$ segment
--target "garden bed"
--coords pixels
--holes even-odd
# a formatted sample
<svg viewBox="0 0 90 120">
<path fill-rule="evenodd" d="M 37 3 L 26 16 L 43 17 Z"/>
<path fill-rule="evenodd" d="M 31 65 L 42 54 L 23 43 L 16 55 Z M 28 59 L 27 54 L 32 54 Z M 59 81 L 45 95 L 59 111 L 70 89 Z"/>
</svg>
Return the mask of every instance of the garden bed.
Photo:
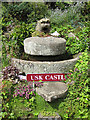
<svg viewBox="0 0 90 120">
<path fill-rule="evenodd" d="M 2 37 L 2 53 L 0 52 L 0 58 L 2 54 L 2 66 L 3 76 L 2 81 L 3 85 L 0 88 L 2 87 L 2 91 L 0 94 L 0 99 L 2 99 L 2 103 L 0 103 L 0 106 L 2 106 L 2 110 L 0 114 L 0 119 L 5 120 L 15 119 L 18 120 L 26 118 L 31 119 L 36 118 L 37 120 L 40 113 L 44 114 L 44 116 L 49 115 L 53 115 L 53 113 L 58 113 L 62 120 L 66 120 L 67 119 L 71 120 L 76 119 L 90 119 L 89 108 L 89 76 L 88 67 L 89 55 L 88 57 L 89 49 L 89 23 L 90 25 L 89 18 L 89 11 L 90 5 L 89 7 L 90 2 L 77 3 L 75 2 L 69 3 L 71 2 L 61 2 L 53 3 L 44 4 L 46 3 L 32 3 L 22 2 L 18 3 L 18 2 L 8 4 L 8 2 L 3 2 L 2 5 L 3 12 L 2 19 L 2 32 L 3 36 Z M 57 99 L 51 102 L 52 103 L 47 102 L 40 96 L 34 91 L 34 94 L 33 92 L 31 83 L 30 83 L 25 80 L 20 81 L 18 77 L 18 72 L 17 70 L 10 67 L 11 63 L 11 58 L 20 59 L 24 60 L 28 62 L 30 61 L 39 62 L 41 59 L 41 62 L 48 62 L 46 61 L 53 62 L 57 62 L 66 60 L 75 59 L 76 58 L 78 53 L 82 52 L 80 53 L 82 53 L 77 61 L 74 65 L 75 65 L 73 70 L 68 71 L 72 74 L 63 82 L 67 83 L 68 87 L 68 92 L 67 96 L 63 99 Z M 63 37 L 66 41 L 66 49 L 67 53 L 66 54 L 61 56 L 62 58 L 59 56 L 45 58 L 45 56 L 43 56 L 42 60 L 40 56 L 37 60 L 37 56 L 30 56 L 24 53 L 23 41 L 27 38 L 32 36 L 32 33 L 36 31 L 35 30 L 36 22 L 42 18 L 46 17 L 45 16 L 50 19 L 51 23 L 51 29 L 50 33 L 52 33 L 56 31 L 60 34 L 60 37 Z M 75 38 L 69 38 L 68 35 L 70 32 L 74 33 L 76 37 L 77 35 L 78 40 Z M 37 88 L 38 87 L 42 84 L 39 82 L 40 83 L 36 83 Z M 10 34 L 6 35 L 5 34 L 6 32 Z M 55 8 L 57 7 L 58 9 Z M 72 82 L 73 84 L 70 83 Z M 74 57 L 75 54 L 75 58 Z"/>
</svg>

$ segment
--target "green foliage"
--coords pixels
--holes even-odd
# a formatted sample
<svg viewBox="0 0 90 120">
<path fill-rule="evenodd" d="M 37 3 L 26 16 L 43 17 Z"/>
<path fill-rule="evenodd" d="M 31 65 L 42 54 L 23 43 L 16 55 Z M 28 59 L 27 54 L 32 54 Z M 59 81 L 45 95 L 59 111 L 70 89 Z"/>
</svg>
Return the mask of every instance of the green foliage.
<svg viewBox="0 0 90 120">
<path fill-rule="evenodd" d="M 31 37 L 32 32 L 34 31 L 35 23 L 30 24 L 26 24 L 23 22 L 22 24 L 17 26 L 14 28 L 14 32 L 10 35 L 10 45 L 12 45 L 13 49 L 12 47 L 13 53 L 13 54 L 18 55 L 20 56 L 23 52 L 24 51 L 23 42 L 25 38 L 30 37 Z"/>
<path fill-rule="evenodd" d="M 3 80 L 2 91 L 1 93 L 2 97 L 2 113 L 0 114 L 2 117 L 3 118 L 8 119 L 12 118 L 16 119 L 15 118 L 17 119 L 17 117 L 26 117 L 31 113 L 34 108 L 35 110 L 35 103 L 34 105 L 35 99 L 32 95 L 31 93 L 30 96 L 32 96 L 28 99 L 24 99 L 23 95 L 22 97 L 18 96 L 17 97 L 13 97 L 15 91 L 13 90 L 15 90 L 14 86 L 19 90 L 20 88 L 18 89 L 19 85 L 17 84 L 12 84 L 12 82 L 8 80 Z M 23 83 L 22 86 L 25 85 L 27 85 L 27 83 Z"/>
<path fill-rule="evenodd" d="M 50 102 L 46 102 L 43 98 L 36 93 L 35 99 L 35 103 L 36 107 L 33 111 L 33 113 L 37 113 L 36 114 L 42 113 L 43 115 L 43 112 L 46 116 L 46 114 L 50 115 L 49 114 L 51 115 L 52 114 L 56 115 L 54 114 L 55 112 L 59 113 L 59 105 L 60 105 L 62 101 L 63 103 L 63 99 L 58 99 L 54 101 L 53 100 L 50 104 Z M 60 110 L 62 111 L 62 115 L 63 113 L 62 108 L 60 108 Z"/>
<path fill-rule="evenodd" d="M 31 37 L 32 32 L 34 32 L 35 24 L 36 23 L 29 24 L 25 24 L 24 22 L 22 23 L 20 24 L 22 25 L 18 25 L 14 27 L 13 32 L 3 35 L 2 40 L 2 45 L 3 43 L 2 49 L 3 53 L 2 51 L 2 61 L 4 66 L 9 63 L 10 58 L 14 56 L 15 58 L 17 56 L 19 59 L 20 55 L 21 57 L 24 51 L 24 48 L 23 43 L 24 39 L 28 37 Z"/>
<path fill-rule="evenodd" d="M 89 27 L 85 27 L 81 28 L 81 27 L 76 28 L 76 29 L 71 26 L 72 25 L 69 25 L 65 26 L 61 26 L 60 28 L 56 26 L 52 26 L 52 30 L 50 32 L 52 33 L 56 31 L 61 35 L 59 36 L 66 39 L 66 49 L 68 53 L 72 54 L 76 54 L 80 52 L 84 51 L 84 50 L 89 48 Z M 69 39 L 68 35 L 70 32 L 75 33 L 76 33 L 75 36 L 79 38 L 79 40 L 76 38 L 70 37 Z"/>
<path fill-rule="evenodd" d="M 32 37 L 40 36 L 38 37 L 43 36 L 46 34 L 43 32 L 36 31 L 32 33 Z"/>
<path fill-rule="evenodd" d="M 83 51 L 89 47 L 89 24 L 90 24 L 88 20 L 89 8 L 89 1 L 88 3 L 84 3 L 82 6 L 78 4 L 74 5 L 69 3 L 57 3 L 56 4 L 59 9 L 57 9 L 54 11 L 50 10 L 48 11 L 47 12 L 48 8 L 44 3 L 30 3 L 24 2 L 22 3 L 10 3 L 12 4 L 5 3 L 1 3 L 5 5 L 3 5 L 3 17 L 1 21 L 0 20 L 0 24 L 2 20 L 2 31 L 0 31 L 0 33 L 2 32 L 3 33 L 2 42 L 2 65 L 3 67 L 9 64 L 10 58 L 13 57 L 22 58 L 26 58 L 24 51 L 24 49 L 23 42 L 25 38 L 30 37 L 31 37 L 33 32 L 35 31 L 35 27 L 36 21 L 50 14 L 51 14 L 50 19 L 51 17 L 51 33 L 56 31 L 60 33 L 60 37 L 62 37 L 66 39 L 66 50 L 71 54 L 75 54 Z M 37 116 L 40 112 L 45 115 L 52 115 L 56 112 L 60 114 L 60 116 L 64 119 L 69 119 L 73 120 L 75 118 L 88 118 L 89 105 L 88 100 L 89 102 L 89 83 L 90 81 L 88 77 L 88 63 L 89 59 L 86 51 L 82 53 L 82 55 L 78 61 L 75 66 L 74 71 L 71 71 L 72 73 L 67 81 L 71 82 L 72 80 L 76 82 L 72 85 L 68 85 L 68 94 L 66 98 L 62 99 L 58 99 L 49 103 L 45 101 L 42 97 L 37 94 L 36 95 L 34 99 L 34 97 L 30 97 L 30 99 L 24 99 L 24 97 L 16 96 L 18 97 L 13 97 L 14 91 L 14 86 L 10 81 L 4 80 L 2 88 L 3 88 L 2 95 L 0 98 L 3 99 L 2 104 L 2 111 L 0 114 L 0 118 L 1 120 L 1 116 L 5 119 L 16 119 L 19 117 L 27 117 L 28 115 L 32 115 L 32 117 L 37 117 Z M 72 32 L 80 39 L 78 40 L 73 38 L 69 38 L 67 34 L 71 32 Z M 14 30 L 10 33 L 4 33 L 9 31 L 11 31 L 9 30 Z M 69 4 L 73 7 L 68 7 Z M 20 21 L 26 21 L 24 22 L 18 22 Z M 41 35 L 37 34 L 39 35 L 37 36 L 43 36 Z M 49 12 L 52 11 L 52 14 Z M 67 6 L 66 8 L 64 7 Z M 86 20 L 87 22 L 84 21 Z M 32 94 L 31 92 L 30 95 Z"/>
<path fill-rule="evenodd" d="M 50 14 L 50 18 L 51 22 L 55 27 L 56 24 L 59 28 L 63 23 L 64 26 L 68 24 L 71 25 L 76 28 L 78 26 L 84 27 L 84 23 L 85 21 L 89 21 L 89 12 L 90 14 L 89 10 L 90 6 L 90 2 L 83 3 L 71 2 L 72 3 L 64 2 L 65 3 L 61 2 L 56 2 L 56 4 L 57 8 L 55 10 L 51 10 Z"/>
<path fill-rule="evenodd" d="M 74 6 L 73 4 L 70 8 L 69 6 L 67 10 L 66 8 L 63 12 L 62 10 L 57 8 L 57 9 L 51 11 L 51 15 L 50 18 L 52 24 L 57 25 L 59 26 L 63 24 L 63 25 L 67 23 L 68 25 L 68 23 L 71 24 L 72 24 L 72 22 L 80 20 L 80 12 L 82 5 L 83 4 L 78 4 L 78 3 Z M 73 24 L 75 24 L 74 22 Z"/>
<path fill-rule="evenodd" d="M 81 55 L 80 58 L 75 66 L 74 70 L 70 76 L 71 77 L 67 80 L 70 81 L 74 80 L 76 82 L 72 85 L 69 85 L 68 88 L 68 94 L 66 100 L 65 98 L 65 102 L 63 102 L 63 105 L 65 113 L 64 117 L 67 118 L 71 119 L 76 118 L 88 118 L 88 110 L 89 102 L 88 104 L 89 97 L 89 93 L 88 95 L 89 89 L 89 81 L 90 83 L 88 76 L 88 71 L 87 73 L 88 67 L 88 56 L 87 51 L 86 51 L 82 53 L 82 57 Z"/>
<path fill-rule="evenodd" d="M 73 4 L 75 3 L 72 2 L 56 2 L 56 7 L 57 7 L 62 10 L 64 10 L 68 8 Z"/>
<path fill-rule="evenodd" d="M 33 86 L 32 84 L 34 83 L 27 83 L 26 81 L 20 82 L 19 80 L 18 84 L 14 84 L 12 80 L 10 79 L 6 80 L 8 79 L 3 79 L 2 84 L 3 82 L 2 88 L 2 92 L 0 94 L 1 95 L 3 96 L 0 96 L 0 99 L 2 99 L 2 113 L 0 115 L 1 116 L 3 117 L 1 118 L 8 119 L 12 118 L 17 119 L 19 117 L 27 118 L 30 114 L 32 114 L 34 118 L 33 108 L 35 110 L 36 105 L 35 102 L 35 91 L 33 91 Z M 42 83 L 40 82 L 36 83 L 35 82 L 35 86 L 39 86 L 38 87 L 42 86 Z M 10 67 L 8 67 L 8 71 L 10 71 Z M 2 70 L 6 73 L 7 75 L 7 71 Z M 8 75 L 10 75 L 9 72 Z M 7 69 L 6 67 L 5 69 Z"/>
<path fill-rule="evenodd" d="M 46 16 L 46 14 L 48 14 L 47 10 L 48 8 L 45 4 L 41 2 L 42 3 L 34 2 L 36 3 L 32 2 L 28 3 L 30 2 L 21 2 L 23 3 L 18 2 L 17 3 L 13 3 L 5 5 L 3 2 L 3 16 L 5 20 L 6 21 L 7 21 L 13 18 L 14 19 L 15 18 L 19 20 L 20 21 L 28 21 L 28 23 L 34 22 L 37 21 L 37 20 L 42 18 Z"/>
<path fill-rule="evenodd" d="M 53 117 L 57 116 L 55 112 L 50 112 L 49 110 L 49 112 L 44 110 L 44 111 L 41 112 L 41 115 L 46 116 L 55 116 Z"/>
<path fill-rule="evenodd" d="M 86 2 L 85 1 L 84 5 L 81 10 L 81 13 L 84 17 L 86 21 L 90 20 L 88 16 L 90 15 L 90 1 Z"/>
<path fill-rule="evenodd" d="M 11 111 L 9 104 L 9 103 L 12 98 L 13 89 L 13 85 L 12 85 L 11 81 L 2 81 L 3 85 L 2 86 L 2 93 L 1 91 L 2 99 L 2 110 L 1 114 L 0 114 L 2 118 L 7 118 L 8 115 L 10 117 L 8 118 L 13 118 L 14 117 L 12 112 Z"/>
<path fill-rule="evenodd" d="M 14 113 L 14 118 L 21 117 L 25 118 L 31 113 L 32 107 L 34 101 L 31 102 L 32 98 L 30 99 L 29 100 L 29 101 L 20 97 L 12 99 L 12 101 L 10 103 L 11 108 L 13 113 Z M 34 107 L 34 106 L 33 105 L 33 107 Z"/>
<path fill-rule="evenodd" d="M 30 4 L 31 7 L 32 5 L 32 11 L 29 15 L 28 13 L 28 20 L 27 18 L 29 24 L 32 20 L 32 22 L 37 22 L 35 21 L 42 19 L 40 18 L 45 18 L 47 16 L 48 18 L 49 15 L 48 10 L 48 6 L 41 2 L 35 2 L 31 3 L 30 1 L 29 5 Z"/>
<path fill-rule="evenodd" d="M 75 35 L 78 36 L 79 40 L 77 38 L 73 39 L 74 38 L 68 38 L 66 44 L 67 45 L 66 49 L 67 51 L 73 53 L 71 54 L 75 54 L 83 51 L 86 49 L 88 49 L 89 45 L 88 47 L 89 43 L 88 45 L 89 41 L 89 36 L 88 35 L 89 31 L 89 27 L 85 27 L 83 28 L 79 31 L 77 31 L 79 32 Z"/>
</svg>

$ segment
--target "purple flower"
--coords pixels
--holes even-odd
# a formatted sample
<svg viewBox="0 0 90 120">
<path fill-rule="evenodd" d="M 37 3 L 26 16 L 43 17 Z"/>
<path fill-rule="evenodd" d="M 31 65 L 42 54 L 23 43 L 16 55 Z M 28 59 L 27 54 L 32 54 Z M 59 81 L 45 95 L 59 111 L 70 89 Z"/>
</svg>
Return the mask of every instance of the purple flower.
<svg viewBox="0 0 90 120">
<path fill-rule="evenodd" d="M 34 97 L 35 95 L 35 93 L 33 92 Z"/>
<path fill-rule="evenodd" d="M 17 93 L 20 94 L 20 92 Z"/>
<path fill-rule="evenodd" d="M 75 71 L 78 71 L 78 68 L 75 68 Z"/>
<path fill-rule="evenodd" d="M 22 93 L 25 94 L 25 92 Z"/>
<path fill-rule="evenodd" d="M 77 97 L 77 100 L 79 100 L 79 97 Z"/>
<path fill-rule="evenodd" d="M 15 97 L 17 97 L 17 94 L 15 94 Z"/>
<path fill-rule="evenodd" d="M 81 76 L 81 74 L 77 75 L 80 76 Z"/>
<path fill-rule="evenodd" d="M 23 94 L 20 94 L 20 96 L 23 96 Z"/>
</svg>

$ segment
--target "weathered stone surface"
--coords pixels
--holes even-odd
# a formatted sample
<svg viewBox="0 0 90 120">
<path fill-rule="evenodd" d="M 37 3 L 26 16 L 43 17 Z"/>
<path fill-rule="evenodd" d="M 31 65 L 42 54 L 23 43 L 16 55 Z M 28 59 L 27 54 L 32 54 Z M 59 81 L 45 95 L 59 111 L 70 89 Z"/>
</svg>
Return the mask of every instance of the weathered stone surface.
<svg viewBox="0 0 90 120">
<path fill-rule="evenodd" d="M 50 32 L 50 20 L 46 18 L 44 18 L 40 20 L 37 22 L 36 28 L 36 32 L 37 31 L 48 33 Z"/>
<path fill-rule="evenodd" d="M 66 44 L 66 40 L 62 38 L 50 37 L 29 37 L 31 38 L 26 38 L 24 41 L 24 49 L 25 53 L 32 55 L 42 55 L 46 56 L 53 55 L 59 55 L 65 53 Z"/>
<path fill-rule="evenodd" d="M 45 99 L 45 100 L 50 102 L 55 99 L 65 97 L 66 95 L 66 93 L 68 89 L 66 84 L 62 82 L 47 82 L 46 84 L 45 82 L 41 88 L 36 88 L 36 92 Z"/>
<path fill-rule="evenodd" d="M 50 34 L 53 36 L 58 37 L 60 34 L 56 31 L 53 33 Z"/>
<path fill-rule="evenodd" d="M 78 39 L 72 32 L 68 34 L 68 37 L 76 38 L 78 41 L 79 39 L 79 37 Z"/>
<path fill-rule="evenodd" d="M 53 116 L 44 116 L 40 113 L 38 116 L 38 120 L 55 120 L 53 119 L 57 120 L 61 120 L 61 117 L 57 112 L 55 117 Z"/>
<path fill-rule="evenodd" d="M 12 58 L 11 61 L 13 65 L 17 68 L 21 70 L 21 72 L 25 72 L 26 74 L 31 73 L 62 73 L 69 72 L 69 70 L 73 69 L 74 66 L 79 58 L 80 53 L 78 56 L 73 59 L 66 60 L 60 61 L 54 61 L 56 62 L 50 61 L 52 62 L 44 61 L 30 61 L 18 59 Z"/>
</svg>

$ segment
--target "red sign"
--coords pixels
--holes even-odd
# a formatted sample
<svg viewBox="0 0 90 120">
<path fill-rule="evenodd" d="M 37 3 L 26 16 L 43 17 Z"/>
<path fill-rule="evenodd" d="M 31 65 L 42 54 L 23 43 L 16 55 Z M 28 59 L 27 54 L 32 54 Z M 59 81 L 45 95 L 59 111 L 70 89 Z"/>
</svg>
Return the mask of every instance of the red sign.
<svg viewBox="0 0 90 120">
<path fill-rule="evenodd" d="M 62 73 L 47 73 L 49 74 L 45 73 L 43 74 L 27 74 L 26 78 L 27 76 L 27 81 L 41 81 L 39 80 L 44 81 L 59 81 L 66 80 L 65 77 L 66 74 Z"/>
</svg>

